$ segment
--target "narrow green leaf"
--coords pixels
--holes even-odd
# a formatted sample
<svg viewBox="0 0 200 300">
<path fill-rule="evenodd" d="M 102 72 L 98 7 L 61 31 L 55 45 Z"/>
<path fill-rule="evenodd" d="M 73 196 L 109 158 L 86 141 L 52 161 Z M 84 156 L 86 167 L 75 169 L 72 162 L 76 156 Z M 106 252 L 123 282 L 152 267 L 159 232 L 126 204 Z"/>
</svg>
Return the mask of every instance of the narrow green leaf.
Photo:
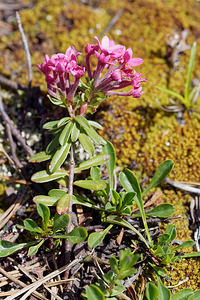
<svg viewBox="0 0 200 300">
<path fill-rule="evenodd" d="M 57 238 L 68 239 L 70 242 L 75 243 L 80 243 L 84 241 L 87 237 L 88 234 L 87 233 L 86 229 L 83 227 L 78 227 L 74 229 L 68 234 L 62 235 L 54 235 L 53 238 Z"/>
<path fill-rule="evenodd" d="M 74 117 L 76 118 L 74 118 L 77 123 L 79 123 L 79 125 L 85 129 L 89 129 L 90 128 L 90 124 L 89 124 L 87 119 L 84 117 L 80 115 L 76 116 Z"/>
<path fill-rule="evenodd" d="M 170 95 L 175 97 L 179 99 L 183 102 L 184 102 L 184 97 L 177 93 L 173 91 L 162 87 L 156 86 L 157 89 L 158 87 L 158 89 L 167 93 L 170 94 Z"/>
<path fill-rule="evenodd" d="M 171 171 L 174 165 L 174 162 L 171 160 L 165 160 L 165 161 L 161 163 L 156 171 L 156 172 L 147 188 L 143 191 L 142 195 L 145 195 L 148 191 L 162 182 L 168 175 Z"/>
<path fill-rule="evenodd" d="M 66 106 L 62 100 L 60 99 L 55 98 L 50 96 L 51 95 L 47 95 L 47 96 L 51 102 L 55 105 L 59 105 L 58 106 L 66 108 Z"/>
<path fill-rule="evenodd" d="M 42 233 L 43 232 L 41 228 L 36 224 L 36 222 L 31 219 L 25 219 L 24 221 L 24 225 L 25 229 L 31 232 L 40 233 Z"/>
<path fill-rule="evenodd" d="M 157 275 L 158 285 L 158 299 L 161 300 L 170 300 L 170 292 L 163 284 L 160 278 Z"/>
<path fill-rule="evenodd" d="M 100 155 L 96 155 L 95 157 L 83 162 L 77 167 L 74 169 L 77 171 L 85 170 L 90 168 L 93 167 L 104 164 L 105 163 L 109 161 L 110 157 L 109 155 L 103 154 L 98 154 Z"/>
<path fill-rule="evenodd" d="M 188 68 L 187 74 L 185 87 L 184 96 L 186 102 L 185 104 L 187 103 L 190 91 L 191 85 L 191 78 L 194 65 L 194 63 L 196 52 L 196 42 L 194 42 L 191 50 L 190 58 Z M 189 102 L 188 105 L 189 107 Z"/>
<path fill-rule="evenodd" d="M 65 145 L 68 141 L 71 133 L 72 132 L 73 124 L 72 122 L 68 122 L 67 124 L 62 131 L 59 138 L 59 142 L 61 146 Z"/>
<path fill-rule="evenodd" d="M 35 243 L 36 242 L 28 243 L 22 243 L 18 244 L 3 240 L 0 240 L 0 257 L 4 257 L 8 256 L 17 251 L 24 248 L 28 247 L 30 245 Z"/>
<path fill-rule="evenodd" d="M 67 212 L 69 208 L 70 199 L 70 195 L 66 193 L 66 194 L 63 195 L 58 201 L 57 206 L 56 204 L 56 209 L 57 213 L 61 215 Z"/>
<path fill-rule="evenodd" d="M 199 257 L 200 257 L 200 251 L 196 252 L 188 253 L 185 253 L 182 257 L 186 258 Z"/>
<path fill-rule="evenodd" d="M 90 248 L 94 248 L 96 247 L 102 242 L 106 235 L 113 226 L 114 225 L 109 225 L 106 229 L 100 232 L 95 232 L 90 234 L 88 240 L 88 244 Z"/>
<path fill-rule="evenodd" d="M 90 138 L 97 144 L 105 145 L 106 143 L 106 141 L 97 133 L 93 127 L 89 127 L 91 128 L 84 128 L 84 129 Z"/>
<path fill-rule="evenodd" d="M 73 125 L 71 133 L 71 138 L 72 142 L 76 142 L 79 136 L 80 132 L 80 125 L 79 124 L 75 122 Z"/>
<path fill-rule="evenodd" d="M 40 202 L 37 206 L 37 209 L 38 213 L 42 219 L 43 228 L 46 230 L 48 225 L 48 223 L 50 219 L 50 212 L 49 208 L 45 205 L 41 203 Z"/>
<path fill-rule="evenodd" d="M 59 178 L 63 177 L 67 175 L 67 172 L 62 170 L 59 170 L 53 173 L 52 174 L 48 172 L 45 170 L 41 171 L 40 171 L 34 174 L 31 178 L 32 181 L 39 183 L 43 183 L 55 180 Z"/>
<path fill-rule="evenodd" d="M 106 298 L 104 296 L 103 292 L 96 286 L 92 284 L 86 288 L 86 290 L 87 300 L 106 300 Z"/>
<path fill-rule="evenodd" d="M 147 300 L 156 300 L 158 296 L 158 289 L 152 282 L 148 282 L 146 286 L 146 294 Z"/>
<path fill-rule="evenodd" d="M 108 155 L 110 156 L 110 160 L 108 161 L 106 165 L 108 172 L 109 180 L 110 190 L 113 189 L 114 179 L 114 171 L 116 160 L 116 155 L 114 146 L 108 141 L 106 145 L 104 146 L 103 147 L 103 153 Z"/>
<path fill-rule="evenodd" d="M 40 241 L 41 242 L 36 245 L 29 248 L 28 253 L 29 256 L 33 256 L 37 253 L 39 249 L 42 245 L 44 243 L 44 239 Z"/>
<path fill-rule="evenodd" d="M 59 120 L 56 120 L 48 122 L 44 124 L 43 125 L 43 129 L 49 129 L 50 130 L 58 128 L 57 127 L 57 123 L 58 125 Z"/>
<path fill-rule="evenodd" d="M 92 126 L 98 129 L 103 130 L 103 128 L 99 123 L 94 121 L 88 120 L 88 123 Z"/>
<path fill-rule="evenodd" d="M 103 180 L 77 180 L 79 181 L 75 181 L 74 184 L 75 185 L 80 187 L 83 188 L 96 191 L 98 190 L 102 190 L 106 188 L 107 186 L 107 182 Z"/>
<path fill-rule="evenodd" d="M 41 162 L 46 161 L 50 159 L 51 159 L 51 155 L 49 154 L 44 153 L 46 152 L 42 152 L 38 153 L 34 155 L 29 158 L 29 162 L 33 162 L 33 163 L 37 162 Z"/>
<path fill-rule="evenodd" d="M 187 240 L 189 241 L 186 241 L 179 245 L 174 248 L 173 250 L 177 250 L 185 248 L 191 247 L 195 245 L 195 242 L 191 240 Z"/>
<path fill-rule="evenodd" d="M 95 155 L 94 154 L 95 148 L 93 143 L 89 137 L 85 134 L 84 133 L 80 133 L 79 135 L 79 139 L 80 143 L 85 151 L 91 156 Z"/>
<path fill-rule="evenodd" d="M 188 297 L 193 294 L 193 292 L 191 288 L 184 288 L 184 289 L 174 295 L 172 299 L 175 300 L 188 300 Z"/>
<path fill-rule="evenodd" d="M 58 121 L 57 127 L 58 127 L 62 126 L 68 123 L 71 119 L 70 117 L 65 117 L 61 119 Z"/>
<path fill-rule="evenodd" d="M 56 134 L 56 135 L 47 146 L 45 151 L 47 154 L 51 154 L 59 145 L 59 134 Z"/>
<path fill-rule="evenodd" d="M 173 205 L 169 204 L 165 203 L 167 204 L 161 204 L 151 210 L 147 212 L 146 211 L 146 215 L 151 216 L 155 216 L 161 218 L 166 218 L 170 216 L 175 212 L 175 207 L 174 209 Z"/>
<path fill-rule="evenodd" d="M 63 215 L 56 214 L 53 219 L 53 231 L 54 233 L 61 230 L 64 230 L 69 223 L 70 219 L 68 214 L 61 214 Z"/>
<path fill-rule="evenodd" d="M 142 197 L 140 186 L 134 174 L 128 169 L 124 170 L 126 171 L 120 173 L 120 181 L 122 185 L 127 192 L 136 192 L 136 197 L 134 198 L 139 209 L 143 222 L 147 237 L 149 242 L 151 243 L 151 238 L 149 232 L 148 225 L 147 227 L 146 215 L 144 209 L 144 207 Z"/>
<path fill-rule="evenodd" d="M 71 147 L 71 143 L 68 142 L 62 146 L 57 150 L 52 159 L 49 167 L 50 171 L 50 172 L 54 173 L 56 170 L 60 168 L 60 167 L 65 161 L 66 160 L 69 153 L 70 147 Z"/>
</svg>

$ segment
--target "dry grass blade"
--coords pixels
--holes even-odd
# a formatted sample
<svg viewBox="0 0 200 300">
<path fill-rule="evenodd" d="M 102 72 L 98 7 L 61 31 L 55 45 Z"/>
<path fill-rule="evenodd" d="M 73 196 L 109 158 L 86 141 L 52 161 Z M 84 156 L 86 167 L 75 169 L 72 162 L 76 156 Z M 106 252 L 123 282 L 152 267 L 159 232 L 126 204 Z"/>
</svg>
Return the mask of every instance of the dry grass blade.
<svg viewBox="0 0 200 300">
<path fill-rule="evenodd" d="M 7 176 L 1 175 L 0 173 L 0 178 L 4 180 L 13 182 L 22 184 L 26 185 L 30 185 L 32 183 L 25 180 L 21 179 L 17 179 Z"/>
<path fill-rule="evenodd" d="M 12 275 L 11 275 L 3 269 L 0 266 L 0 272 L 9 279 L 18 285 L 24 288 L 28 286 L 21 281 L 17 279 Z M 36 292 L 34 291 L 33 293 L 35 297 L 36 297 L 43 300 L 47 300 L 47 298 L 43 296 L 39 293 L 36 290 Z M 14 295 L 15 296 L 10 296 L 13 297 L 14 297 L 13 299 L 15 299 L 16 292 Z"/>
<path fill-rule="evenodd" d="M 25 293 L 27 293 L 21 298 L 19 299 L 24 300 L 26 300 L 36 289 L 49 280 L 55 277 L 69 269 L 84 259 L 87 255 L 83 256 L 83 257 L 76 259 L 69 264 L 64 266 L 57 270 L 53 272 L 41 279 L 25 287 L 15 294 L 15 295 L 7 297 L 5 300 L 12 300 L 21 295 Z"/>
<path fill-rule="evenodd" d="M 0 294 L 0 297 L 6 297 L 12 295 L 16 293 L 16 291 L 20 291 L 18 290 L 14 290 L 10 291 L 2 292 Z"/>
<path fill-rule="evenodd" d="M 56 299 L 58 300 L 62 300 L 62 298 L 60 297 L 55 293 L 48 287 L 45 285 L 44 284 L 45 289 Z"/>
<path fill-rule="evenodd" d="M 49 287 L 53 287 L 61 284 L 66 284 L 68 282 L 75 280 L 74 278 L 69 278 L 71 279 L 65 279 L 57 281 L 51 282 L 46 283 L 45 286 Z"/>
<path fill-rule="evenodd" d="M 0 215 L 0 229 L 4 227 L 4 226 L 11 218 L 16 212 L 19 208 L 20 207 L 23 200 L 24 200 L 24 196 L 26 192 L 26 189 L 24 189 L 23 193 L 20 194 L 17 198 L 15 202 L 15 203 L 12 204 L 5 212 Z"/>
<path fill-rule="evenodd" d="M 173 181 L 168 178 L 167 179 L 166 177 L 165 182 L 175 187 L 180 189 L 191 193 L 200 194 L 200 188 L 198 188 L 191 186 L 191 182 L 190 185 L 181 183 L 182 182 L 174 181 Z"/>
<path fill-rule="evenodd" d="M 158 99 L 156 97 L 156 101 L 160 108 L 165 111 L 168 112 L 177 113 L 175 112 L 180 112 L 184 111 L 184 106 L 180 104 L 169 105 L 165 105 L 163 106 L 160 104 Z"/>
</svg>

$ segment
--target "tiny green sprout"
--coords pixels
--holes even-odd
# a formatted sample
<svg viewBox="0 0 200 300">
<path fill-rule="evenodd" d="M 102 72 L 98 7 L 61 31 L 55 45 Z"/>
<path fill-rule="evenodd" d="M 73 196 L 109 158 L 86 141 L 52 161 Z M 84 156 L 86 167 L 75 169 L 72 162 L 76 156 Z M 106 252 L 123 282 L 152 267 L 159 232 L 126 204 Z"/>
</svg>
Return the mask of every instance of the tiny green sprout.
<svg viewBox="0 0 200 300">
<path fill-rule="evenodd" d="M 194 42 L 192 47 L 191 50 L 190 59 L 189 61 L 187 73 L 185 86 L 184 91 L 184 95 L 182 95 L 176 92 L 162 87 L 157 86 L 155 87 L 162 91 L 167 93 L 174 98 L 179 100 L 183 106 L 187 109 L 194 107 L 198 97 L 199 97 L 200 91 L 200 85 L 192 87 L 191 89 L 192 72 L 194 67 L 194 63 L 196 52 L 196 42 Z M 177 112 L 177 111 L 182 108 L 176 105 L 172 105 L 172 106 L 161 107 L 167 111 L 172 111 Z"/>
<path fill-rule="evenodd" d="M 118 299 L 117 296 L 121 295 L 127 289 L 123 283 L 126 279 L 134 275 L 137 271 L 135 267 L 134 267 L 138 259 L 138 255 L 132 253 L 130 249 L 128 248 L 120 251 L 119 259 L 116 258 L 116 256 L 111 256 L 109 261 L 110 267 L 109 271 L 103 275 L 102 279 L 99 279 L 97 283 L 89 286 L 84 293 L 82 293 L 83 298 L 88 300 L 101 299 L 114 299 Z M 96 298 L 94 298 L 94 294 L 97 294 Z"/>
</svg>

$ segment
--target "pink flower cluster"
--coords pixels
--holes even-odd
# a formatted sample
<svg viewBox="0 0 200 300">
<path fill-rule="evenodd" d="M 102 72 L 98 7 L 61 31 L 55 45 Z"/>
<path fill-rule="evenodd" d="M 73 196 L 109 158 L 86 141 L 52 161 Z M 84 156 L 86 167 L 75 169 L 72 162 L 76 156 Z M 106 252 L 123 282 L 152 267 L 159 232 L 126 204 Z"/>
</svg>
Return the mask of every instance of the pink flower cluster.
<svg viewBox="0 0 200 300">
<path fill-rule="evenodd" d="M 133 68 L 143 63 L 143 59 L 139 58 L 132 58 L 133 53 L 131 48 L 126 49 L 123 45 L 116 45 L 114 41 L 109 39 L 107 36 L 103 36 L 101 43 L 96 36 L 97 45 L 91 44 L 88 43 L 85 49 L 86 55 L 86 68 L 90 79 L 94 78 L 94 87 L 95 91 L 103 92 L 107 95 L 134 96 L 133 97 L 137 98 L 141 96 L 143 92 L 140 83 L 146 81 L 146 78 L 141 78 L 142 74 L 136 72 Z M 90 55 L 96 55 L 98 61 L 97 65 L 92 74 L 90 66 Z M 117 90 L 127 87 L 128 86 L 132 87 L 130 92 L 117 92 Z M 104 73 L 102 76 L 102 71 Z"/>
<path fill-rule="evenodd" d="M 139 58 L 132 58 L 133 54 L 131 48 L 126 49 L 124 46 L 116 44 L 106 36 L 103 36 L 101 43 L 96 36 L 97 45 L 88 43 L 85 49 L 86 55 L 86 67 L 90 81 L 88 88 L 92 91 L 86 94 L 94 98 L 96 93 L 101 93 L 109 95 L 132 96 L 136 98 L 140 97 L 142 94 L 142 88 L 140 84 L 148 79 L 146 79 L 141 77 L 142 73 L 137 73 L 133 68 L 143 63 L 143 59 Z M 45 74 L 47 84 L 48 92 L 52 97 L 60 99 L 69 100 L 72 106 L 73 104 L 74 97 L 78 87 L 80 79 L 85 73 L 85 68 L 78 65 L 77 56 L 81 54 L 80 51 L 76 53 L 74 47 L 69 47 L 64 54 L 62 53 L 58 53 L 51 56 L 45 55 L 45 60 L 41 65 L 37 65 L 40 70 Z M 74 114 L 76 109 L 80 109 L 80 114 L 84 114 L 93 99 L 87 99 L 84 103 L 81 99 L 79 104 L 79 100 L 73 107 Z M 92 73 L 90 62 L 91 55 L 95 55 L 98 61 L 96 66 Z M 131 87 L 131 91 L 125 92 L 120 90 L 127 87 Z M 83 89 L 81 92 L 84 93 Z"/>
<path fill-rule="evenodd" d="M 60 94 L 65 96 L 65 99 L 67 99 L 73 103 L 73 99 L 78 86 L 80 77 L 85 74 L 85 68 L 79 66 L 77 60 L 77 56 L 81 54 L 80 52 L 75 53 L 74 47 L 70 47 L 66 50 L 65 54 L 61 53 L 54 54 L 50 59 L 48 55 L 45 55 L 45 61 L 41 65 L 37 65 L 40 70 L 45 74 L 46 78 L 47 86 L 49 95 L 55 98 L 59 98 Z"/>
</svg>

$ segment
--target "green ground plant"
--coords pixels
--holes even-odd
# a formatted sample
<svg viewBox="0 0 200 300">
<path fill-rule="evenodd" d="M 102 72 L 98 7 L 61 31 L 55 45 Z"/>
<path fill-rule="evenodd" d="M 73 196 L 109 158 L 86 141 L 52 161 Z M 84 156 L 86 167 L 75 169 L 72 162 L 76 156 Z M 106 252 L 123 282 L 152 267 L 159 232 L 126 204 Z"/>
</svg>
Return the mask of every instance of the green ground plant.
<svg viewBox="0 0 200 300">
<path fill-rule="evenodd" d="M 104 140 L 95 130 L 103 128 L 99 123 L 89 120 L 84 116 L 88 113 L 93 114 L 100 103 L 107 97 L 111 95 L 140 97 L 142 93 L 142 88 L 140 84 L 146 80 L 132 68 L 142 64 L 142 58 L 132 58 L 132 50 L 116 44 L 105 36 L 101 42 L 95 37 L 97 45 L 89 44 L 85 47 L 87 76 L 84 81 L 79 79 L 85 75 L 85 68 L 78 65 L 77 57 L 81 53 L 76 53 L 73 47 L 68 48 L 65 54 L 59 53 L 54 55 L 50 58 L 46 54 L 45 61 L 37 67 L 45 74 L 50 101 L 55 105 L 67 109 L 66 117 L 45 123 L 43 128 L 49 131 L 53 138 L 44 151 L 36 154 L 30 158 L 31 162 L 47 162 L 46 169 L 33 174 L 32 180 L 36 183 L 56 182 L 65 188 L 51 189 L 47 195 L 36 195 L 33 200 L 37 205 L 37 211 L 40 218 L 37 222 L 31 219 L 25 219 L 21 228 L 28 231 L 34 240 L 28 243 L 17 244 L 5 241 L 0 241 L 0 256 L 4 257 L 24 248 L 29 248 L 28 254 L 32 256 L 36 254 L 40 247 L 50 250 L 48 243 L 53 241 L 53 247 L 58 247 L 63 239 L 69 242 L 65 243 L 66 251 L 71 252 L 70 243 L 79 243 L 85 241 L 87 234 L 85 227 L 77 227 L 72 230 L 72 205 L 77 204 L 100 211 L 101 222 L 110 223 L 104 231 L 91 233 L 88 238 L 88 246 L 93 249 L 99 245 L 114 225 L 125 227 L 137 234 L 137 244 L 142 243 L 140 258 L 146 262 L 152 273 L 157 275 L 158 287 L 152 283 L 147 284 L 146 299 L 170 299 L 170 294 L 161 281 L 160 276 L 165 277 L 167 273 L 165 267 L 184 257 L 197 257 L 199 252 L 185 255 L 177 251 L 181 248 L 193 246 L 193 241 L 188 241 L 176 247 L 172 243 L 176 237 L 176 229 L 174 225 L 169 225 L 158 241 L 152 239 L 147 223 L 148 217 L 167 218 L 175 212 L 171 204 L 162 204 L 145 213 L 143 196 L 163 181 L 173 169 L 173 163 L 170 159 L 161 163 L 148 186 L 142 192 L 139 183 L 133 172 L 127 168 L 119 174 L 120 187 L 124 189 L 119 192 L 116 182 L 115 170 L 116 158 L 115 150 L 112 144 Z M 132 253 L 129 248 L 120 252 L 119 259 L 112 255 L 110 262 L 111 271 L 107 272 L 99 282 L 88 287 L 83 295 L 87 299 L 118 299 L 119 295 L 128 298 L 123 294 L 126 289 L 122 281 L 133 275 L 137 272 L 138 254 Z M 75 142 L 82 147 L 90 158 L 76 165 L 74 153 Z M 135 219 L 141 219 L 144 229 L 144 234 L 130 222 Z M 97 60 L 96 68 L 91 71 L 90 60 L 90 55 L 95 55 Z M 102 178 L 102 164 L 106 164 L 108 179 Z M 50 206 L 56 206 L 56 214 L 51 218 Z M 98 155 L 95 150 L 96 144 L 102 148 L 102 152 Z M 138 207 L 139 213 L 132 214 L 133 204 Z M 83 195 L 83 190 L 90 191 L 90 198 Z M 89 172 L 87 179 L 83 179 L 83 171 Z M 130 92 L 120 90 L 126 87 L 132 88 Z M 137 297 L 142 300 L 143 293 Z M 191 79 L 191 71 L 189 76 L 188 83 Z M 188 94 L 188 85 L 185 93 Z"/>
</svg>

